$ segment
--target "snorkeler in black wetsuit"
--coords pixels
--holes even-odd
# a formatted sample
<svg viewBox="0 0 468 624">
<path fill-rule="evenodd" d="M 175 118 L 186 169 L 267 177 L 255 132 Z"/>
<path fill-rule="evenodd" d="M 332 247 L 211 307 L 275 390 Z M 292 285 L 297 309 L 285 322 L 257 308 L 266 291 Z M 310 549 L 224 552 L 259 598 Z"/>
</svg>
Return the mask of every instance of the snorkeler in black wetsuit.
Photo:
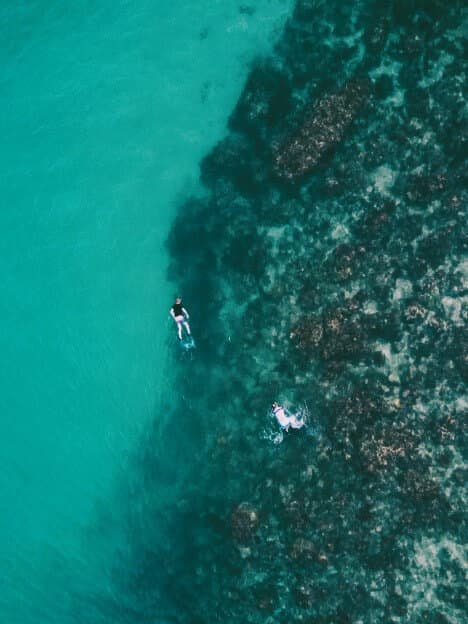
<svg viewBox="0 0 468 624">
<path fill-rule="evenodd" d="M 189 336 L 191 335 L 190 327 L 187 321 L 190 317 L 187 311 L 184 307 L 180 298 L 176 298 L 175 302 L 170 310 L 170 314 L 176 323 L 177 325 L 178 339 L 182 341 L 182 325 L 186 331 Z"/>
</svg>

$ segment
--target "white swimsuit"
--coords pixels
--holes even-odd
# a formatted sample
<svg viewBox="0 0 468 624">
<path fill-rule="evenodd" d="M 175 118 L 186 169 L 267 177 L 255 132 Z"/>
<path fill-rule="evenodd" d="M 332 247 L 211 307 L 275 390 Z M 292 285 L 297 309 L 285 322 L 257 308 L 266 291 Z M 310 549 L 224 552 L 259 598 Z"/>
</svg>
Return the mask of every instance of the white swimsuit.
<svg viewBox="0 0 468 624">
<path fill-rule="evenodd" d="M 287 416 L 283 407 L 277 406 L 273 411 L 276 418 L 281 427 L 287 430 L 290 426 L 294 429 L 299 429 L 305 424 L 302 418 L 298 419 L 296 415 Z"/>
<path fill-rule="evenodd" d="M 277 406 L 274 410 L 274 414 L 281 427 L 286 428 L 288 428 L 290 424 L 290 418 L 286 415 L 284 410 L 281 406 Z"/>
</svg>

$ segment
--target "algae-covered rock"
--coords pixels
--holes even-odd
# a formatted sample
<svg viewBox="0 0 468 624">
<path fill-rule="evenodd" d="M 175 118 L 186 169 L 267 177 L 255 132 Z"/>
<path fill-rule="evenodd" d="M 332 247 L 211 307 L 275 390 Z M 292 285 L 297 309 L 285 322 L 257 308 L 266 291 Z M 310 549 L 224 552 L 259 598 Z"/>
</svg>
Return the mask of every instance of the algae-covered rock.
<svg viewBox="0 0 468 624">
<path fill-rule="evenodd" d="M 355 79 L 347 82 L 340 91 L 323 96 L 313 108 L 305 116 L 302 123 L 297 131 L 285 139 L 274 152 L 274 169 L 278 176 L 290 180 L 301 177 L 311 172 L 329 150 L 339 144 L 348 128 L 366 103 L 369 93 L 369 81 L 365 79 Z"/>
<path fill-rule="evenodd" d="M 256 510 L 249 503 L 242 503 L 233 510 L 231 517 L 231 528 L 232 534 L 237 541 L 242 542 L 249 540 L 254 534 L 259 524 L 259 518 Z"/>
</svg>

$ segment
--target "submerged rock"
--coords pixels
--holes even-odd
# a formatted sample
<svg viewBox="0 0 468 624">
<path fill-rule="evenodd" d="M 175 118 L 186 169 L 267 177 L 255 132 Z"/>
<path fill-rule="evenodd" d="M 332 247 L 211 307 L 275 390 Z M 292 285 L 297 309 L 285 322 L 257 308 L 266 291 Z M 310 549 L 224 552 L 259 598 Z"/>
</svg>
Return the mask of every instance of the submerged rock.
<svg viewBox="0 0 468 624">
<path fill-rule="evenodd" d="M 363 352 L 364 342 L 364 335 L 363 330 L 358 320 L 349 317 L 349 311 L 342 308 L 327 310 L 323 318 L 310 316 L 302 319 L 294 325 L 290 332 L 289 337 L 300 353 L 310 358 L 318 357 L 328 365 L 343 360 L 351 360 Z"/>
<path fill-rule="evenodd" d="M 462 253 L 465 197 L 460 184 L 462 147 L 457 94 L 444 88 L 446 75 L 461 76 L 462 66 L 447 41 L 423 40 L 411 20 L 407 40 L 415 50 L 434 48 L 452 55 L 453 61 L 437 69 L 437 55 L 406 59 L 404 25 L 394 30 L 393 19 L 359 12 L 360 3 L 352 4 L 358 21 L 349 20 L 351 4 L 299 0 L 278 58 L 256 64 L 230 120 L 230 134 L 203 160 L 202 177 L 210 195 L 186 205 L 169 243 L 181 292 L 200 302 L 194 318 L 203 319 L 204 341 L 226 346 L 208 354 L 201 348 L 182 376 L 202 368 L 189 400 L 198 402 L 197 427 L 212 440 L 212 468 L 199 471 L 202 476 L 193 495 L 193 509 L 208 508 L 199 490 L 214 498 L 210 513 L 197 512 L 198 524 L 191 533 L 184 530 L 179 567 L 185 572 L 187 548 L 195 548 L 200 588 L 190 598 L 185 624 L 211 621 L 214 613 L 226 624 L 266 621 L 381 622 L 419 616 L 403 600 L 412 542 L 429 529 L 436 535 L 448 528 L 460 542 L 463 525 L 463 487 L 467 473 L 458 465 L 464 449 L 461 391 L 468 374 Z M 262 433 L 270 400 L 284 394 L 293 404 L 311 405 L 307 431 L 274 444 L 269 431 Z M 372 74 L 376 98 L 365 120 L 354 125 L 355 141 L 342 140 L 368 97 L 366 82 L 346 81 L 358 67 Z M 316 104 L 292 130 L 291 113 L 295 98 L 314 97 Z M 231 540 L 226 538 L 225 495 L 243 497 L 250 492 L 257 507 L 244 501 L 228 517 Z M 307 179 L 339 144 L 341 149 L 323 176 Z M 402 12 L 413 20 L 419 12 L 400 2 Z M 331 48 L 337 52 L 331 62 L 318 57 Z M 176 589 L 192 586 L 185 574 Z M 452 13 L 450 37 L 455 37 L 456 17 Z M 332 31 L 323 13 L 332 17 Z M 346 84 L 337 94 L 335 84 Z M 427 3 L 415 0 L 413 8 Z"/>
<path fill-rule="evenodd" d="M 273 611 L 275 605 L 277 601 L 278 596 L 276 587 L 271 583 L 263 583 L 253 588 L 253 593 L 255 600 L 257 608 L 263 611 L 269 612 Z"/>
<path fill-rule="evenodd" d="M 322 319 L 311 316 L 300 320 L 292 329 L 290 333 L 290 338 L 298 349 L 309 352 L 314 352 L 320 347 L 323 336 L 323 328 Z"/>
<path fill-rule="evenodd" d="M 359 260 L 363 253 L 364 249 L 347 244 L 340 244 L 334 250 L 328 263 L 335 278 L 336 278 L 340 281 L 346 281 L 352 277 Z"/>
<path fill-rule="evenodd" d="M 259 525 L 259 518 L 255 509 L 249 503 L 242 503 L 237 507 L 235 508 L 231 515 L 231 528 L 232 534 L 236 540 L 243 542 L 248 540 L 252 537 Z"/>
<path fill-rule="evenodd" d="M 315 592 L 312 583 L 306 580 L 295 586 L 293 590 L 293 594 L 297 603 L 300 607 L 307 608 L 312 607 L 316 599 Z"/>
<path fill-rule="evenodd" d="M 298 131 L 284 141 L 274 153 L 274 169 L 278 176 L 291 180 L 301 177 L 309 173 L 319 162 L 328 151 L 342 140 L 347 129 L 363 107 L 367 100 L 369 91 L 369 81 L 364 79 L 356 79 L 348 81 L 343 88 L 336 93 L 325 95 L 306 116 Z"/>
<path fill-rule="evenodd" d="M 262 140 L 266 138 L 266 133 L 284 118 L 289 108 L 290 102 L 290 87 L 284 73 L 271 63 L 261 62 L 254 66 L 248 78 L 243 91 L 229 122 L 230 127 L 239 132 L 243 132 Z"/>
<path fill-rule="evenodd" d="M 437 500 L 441 493 L 439 484 L 433 479 L 415 469 L 410 469 L 404 474 L 402 486 L 406 495 L 411 498 L 414 502 L 426 505 L 434 502 Z"/>
<path fill-rule="evenodd" d="M 364 337 L 362 329 L 357 320 L 348 320 L 343 318 L 338 309 L 337 312 L 329 315 L 326 322 L 326 335 L 323 347 L 323 356 L 324 360 L 329 361 L 337 359 L 352 359 L 362 351 Z"/>
<path fill-rule="evenodd" d="M 363 438 L 361 443 L 360 450 L 366 469 L 370 472 L 387 468 L 393 464 L 400 458 L 408 458 L 413 451 L 417 441 L 412 431 L 408 429 L 398 429 L 397 427 L 385 425 L 380 432 L 373 433 L 368 437 Z M 399 402 L 396 407 L 400 406 Z"/>
<path fill-rule="evenodd" d="M 310 540 L 303 538 L 298 538 L 293 544 L 291 551 L 291 557 L 298 560 L 303 561 L 316 561 L 318 557 L 319 553 L 315 546 Z"/>
</svg>

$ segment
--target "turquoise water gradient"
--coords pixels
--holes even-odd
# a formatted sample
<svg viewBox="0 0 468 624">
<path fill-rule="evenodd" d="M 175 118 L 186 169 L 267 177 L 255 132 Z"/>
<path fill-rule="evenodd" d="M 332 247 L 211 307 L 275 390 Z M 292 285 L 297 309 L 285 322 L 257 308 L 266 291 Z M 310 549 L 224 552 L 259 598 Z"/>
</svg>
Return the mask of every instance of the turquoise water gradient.
<svg viewBox="0 0 468 624">
<path fill-rule="evenodd" d="M 250 4 L 256 11 L 241 12 L 235 0 L 159 2 L 6 2 L 0 10 L 0 92 L 1 176 L 0 247 L 2 274 L 0 297 L 2 369 L 0 381 L 0 537 L 0 620 L 5 623 L 62 622 L 67 611 L 61 588 L 48 582 L 54 561 L 66 561 L 93 586 L 91 559 L 105 560 L 105 544 L 90 555 L 82 547 L 83 532 L 93 526 L 95 506 L 104 505 L 140 435 L 153 417 L 161 396 L 172 392 L 164 366 L 170 333 L 166 312 L 175 292 L 166 279 L 167 262 L 164 243 L 179 198 L 196 187 L 200 157 L 221 137 L 253 56 L 269 49 L 291 7 L 291 1 L 259 0 Z M 51 608 L 59 601 L 59 613 Z"/>
</svg>

